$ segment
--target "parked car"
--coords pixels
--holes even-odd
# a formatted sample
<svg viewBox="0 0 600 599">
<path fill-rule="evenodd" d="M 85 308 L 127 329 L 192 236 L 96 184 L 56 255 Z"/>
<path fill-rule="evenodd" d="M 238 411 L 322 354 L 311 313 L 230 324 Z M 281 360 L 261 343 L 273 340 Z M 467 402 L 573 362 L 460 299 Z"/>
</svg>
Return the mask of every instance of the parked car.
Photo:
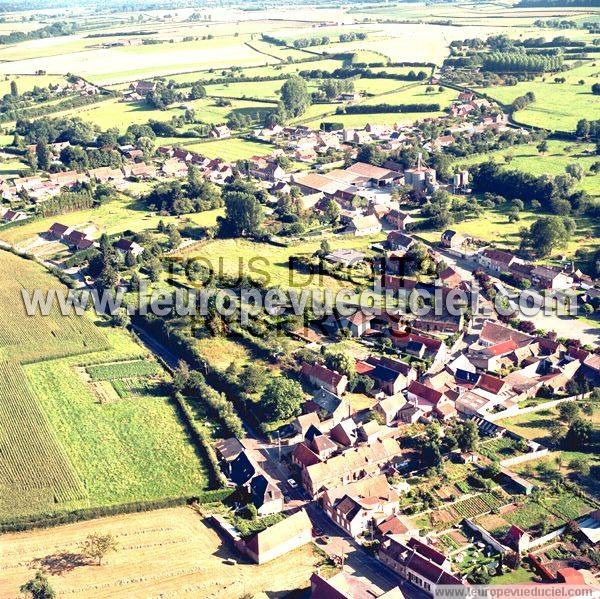
<svg viewBox="0 0 600 599">
<path fill-rule="evenodd" d="M 293 479 L 291 478 L 287 480 L 287 482 L 290 487 L 290 488 L 295 489 L 298 487 L 298 483 Z"/>
</svg>

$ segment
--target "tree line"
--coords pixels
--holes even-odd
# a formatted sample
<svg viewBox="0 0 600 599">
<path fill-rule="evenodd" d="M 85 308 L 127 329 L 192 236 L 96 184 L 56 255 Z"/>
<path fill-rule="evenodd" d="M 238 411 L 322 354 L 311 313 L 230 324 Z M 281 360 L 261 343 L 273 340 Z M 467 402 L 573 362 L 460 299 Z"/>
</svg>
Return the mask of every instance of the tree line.
<svg viewBox="0 0 600 599">
<path fill-rule="evenodd" d="M 441 108 L 439 103 L 428 103 L 392 104 L 383 103 L 371 105 L 357 104 L 337 108 L 337 114 L 360 114 L 383 113 L 391 113 L 395 112 L 402 113 L 425 112 L 439 112 Z"/>
<path fill-rule="evenodd" d="M 561 55 L 554 56 L 536 55 L 532 55 L 521 52 L 492 52 L 484 56 L 482 66 L 484 70 L 494 72 L 538 72 L 557 71 L 563 66 L 563 59 Z"/>
<path fill-rule="evenodd" d="M 78 27 L 76 23 L 57 22 L 29 32 L 18 31 L 14 31 L 9 34 L 0 35 L 0 44 L 4 45 L 17 43 L 25 41 L 55 37 L 72 35 L 78 31 Z"/>
</svg>

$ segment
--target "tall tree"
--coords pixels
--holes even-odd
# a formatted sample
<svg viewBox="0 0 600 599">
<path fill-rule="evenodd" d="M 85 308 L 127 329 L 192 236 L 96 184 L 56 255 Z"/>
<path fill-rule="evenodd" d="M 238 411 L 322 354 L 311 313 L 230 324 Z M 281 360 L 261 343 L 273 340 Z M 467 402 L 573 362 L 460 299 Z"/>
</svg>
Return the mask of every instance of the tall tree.
<svg viewBox="0 0 600 599">
<path fill-rule="evenodd" d="M 286 80 L 281 89 L 281 99 L 288 116 L 293 117 L 297 117 L 303 114 L 310 103 L 310 98 L 305 80 L 296 75 L 293 75 Z"/>
<path fill-rule="evenodd" d="M 264 414 L 272 421 L 278 420 L 290 417 L 299 413 L 301 404 L 304 398 L 302 388 L 299 383 L 284 376 L 280 376 L 270 380 L 263 393 L 261 399 L 261 407 Z"/>
</svg>

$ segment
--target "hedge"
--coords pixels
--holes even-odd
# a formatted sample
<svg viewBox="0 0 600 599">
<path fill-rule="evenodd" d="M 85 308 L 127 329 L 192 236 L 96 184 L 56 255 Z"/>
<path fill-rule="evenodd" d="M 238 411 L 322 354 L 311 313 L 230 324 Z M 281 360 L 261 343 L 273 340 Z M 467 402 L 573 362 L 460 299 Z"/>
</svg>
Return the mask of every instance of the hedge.
<svg viewBox="0 0 600 599">
<path fill-rule="evenodd" d="M 421 104 L 422 103 L 408 104 L 391 104 L 384 103 L 371 105 L 358 104 L 346 106 L 341 113 L 350 114 L 395 113 L 396 112 L 401 113 L 430 112 L 439 112 L 441 108 L 439 103 Z"/>
<path fill-rule="evenodd" d="M 198 503 L 209 503 L 223 501 L 234 491 L 230 488 L 205 491 L 194 496 L 190 496 L 149 501 L 133 502 L 116 505 L 45 514 L 37 518 L 22 517 L 6 520 L 0 523 L 0 533 L 14 532 L 44 528 L 98 518 L 131 513 L 136 513 Z"/>
</svg>

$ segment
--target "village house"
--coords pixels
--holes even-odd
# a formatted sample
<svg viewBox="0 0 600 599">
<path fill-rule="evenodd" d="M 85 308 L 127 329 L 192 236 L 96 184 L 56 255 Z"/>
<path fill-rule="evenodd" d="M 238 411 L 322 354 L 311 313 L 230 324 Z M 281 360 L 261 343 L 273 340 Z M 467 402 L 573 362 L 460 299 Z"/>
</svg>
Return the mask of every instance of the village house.
<svg viewBox="0 0 600 599">
<path fill-rule="evenodd" d="M 311 365 L 305 362 L 301 365 L 300 375 L 315 387 L 322 387 L 331 393 L 339 396 L 344 393 L 348 384 L 348 377 L 319 364 L 315 364 Z"/>
<path fill-rule="evenodd" d="M 409 213 L 402 212 L 396 209 L 391 209 L 386 215 L 386 220 L 392 225 L 398 229 L 403 230 L 405 229 L 407 224 L 414 221 L 413 217 Z"/>
<path fill-rule="evenodd" d="M 330 519 L 352 537 L 356 538 L 367 531 L 369 527 L 397 512 L 399 496 L 397 492 L 391 488 L 384 473 L 371 477 L 367 477 L 351 483 L 325 490 L 322 495 L 322 508 Z"/>
<path fill-rule="evenodd" d="M 401 450 L 396 440 L 389 438 L 377 440 L 370 444 L 353 447 L 322 462 L 304 468 L 301 472 L 302 485 L 312 498 L 320 495 L 323 490 L 352 482 L 369 475 L 380 474 L 393 460 L 401 454 Z"/>
<path fill-rule="evenodd" d="M 122 238 L 114 244 L 115 249 L 120 253 L 123 257 L 130 253 L 136 258 L 142 254 L 144 250 L 142 246 L 135 242 L 124 238 Z"/>
<path fill-rule="evenodd" d="M 451 267 L 447 267 L 440 272 L 438 276 L 439 280 L 444 287 L 453 288 L 457 288 L 462 282 L 462 278 L 460 274 L 455 270 Z"/>
<path fill-rule="evenodd" d="M 279 513 L 283 510 L 284 500 L 283 494 L 274 482 L 269 479 L 263 474 L 259 474 L 252 479 L 250 483 L 250 492 L 254 506 L 257 508 L 257 512 L 260 517 L 272 514 Z"/>
<path fill-rule="evenodd" d="M 188 167 L 187 163 L 176 158 L 169 158 L 163 162 L 160 168 L 161 174 L 166 177 L 176 177 L 181 178 L 187 176 L 188 172 Z"/>
<path fill-rule="evenodd" d="M 21 211 L 16 211 L 9 209 L 0 208 L 0 217 L 5 223 L 9 223 L 16 222 L 29 218 L 27 214 Z"/>
<path fill-rule="evenodd" d="M 448 354 L 448 349 L 443 340 L 412 332 L 410 333 L 401 333 L 393 334 L 392 340 L 395 345 L 406 353 L 415 357 L 422 358 L 426 358 L 432 360 L 432 368 L 439 364 L 443 364 Z"/>
<path fill-rule="evenodd" d="M 315 392 L 311 399 L 306 402 L 304 408 L 305 412 L 317 412 L 321 420 L 331 420 L 334 425 L 338 423 L 342 420 L 351 416 L 352 412 L 351 406 L 337 394 L 323 386 Z"/>
<path fill-rule="evenodd" d="M 381 232 L 382 228 L 381 224 L 375 215 L 371 214 L 372 215 L 358 216 L 352 218 L 346 230 L 347 233 L 359 236 L 372 235 Z"/>
<path fill-rule="evenodd" d="M 363 263 L 366 256 L 364 253 L 351 249 L 339 249 L 325 255 L 324 259 L 331 263 L 338 264 L 346 268 Z"/>
<path fill-rule="evenodd" d="M 148 93 L 155 91 L 158 83 L 151 81 L 139 81 L 134 83 L 130 84 L 130 89 L 144 98 Z"/>
<path fill-rule="evenodd" d="M 244 451 L 244 447 L 236 437 L 230 437 L 232 438 L 221 439 L 217 440 L 214 445 L 215 450 L 220 467 L 227 478 L 231 477 L 231 465 L 233 461 L 237 459 L 240 454 Z"/>
<path fill-rule="evenodd" d="M 334 426 L 329 433 L 332 440 L 345 447 L 350 447 L 355 445 L 358 441 L 357 424 L 352 418 L 346 418 Z"/>
<path fill-rule="evenodd" d="M 497 273 L 508 272 L 512 264 L 518 262 L 523 263 L 519 259 L 509 252 L 492 248 L 485 248 L 480 253 L 478 257 L 479 264 L 485 268 Z"/>
<path fill-rule="evenodd" d="M 453 249 L 459 249 L 463 245 L 466 240 L 464 236 L 460 234 L 453 230 L 448 229 L 442 234 L 441 239 L 441 245 L 448 248 Z"/>
<path fill-rule="evenodd" d="M 394 251 L 399 251 L 406 252 L 413 246 L 415 242 L 414 238 L 400 231 L 393 231 L 388 234 L 387 239 L 387 243 L 389 248 Z"/>
<path fill-rule="evenodd" d="M 231 137 L 231 131 L 227 125 L 214 125 L 209 132 L 209 136 L 215 139 L 226 139 Z"/>
<path fill-rule="evenodd" d="M 558 268 L 542 266 L 536 266 L 531 271 L 531 281 L 534 287 L 544 290 L 549 289 L 549 290 L 566 289 L 572 286 L 574 282 L 572 277 L 566 274 L 565 272 Z"/>
<path fill-rule="evenodd" d="M 312 541 L 312 524 L 305 510 L 302 509 L 281 521 L 256 534 L 245 542 L 245 552 L 256 564 L 263 564 L 305 545 Z"/>
<path fill-rule="evenodd" d="M 251 164 L 249 168 L 249 173 L 253 176 L 264 181 L 273 182 L 279 181 L 284 178 L 286 174 L 284 169 L 275 161 L 265 161 L 265 164 Z"/>
<path fill-rule="evenodd" d="M 318 429 L 320 422 L 320 418 L 316 412 L 308 412 L 310 413 L 303 414 L 294 419 L 291 423 L 291 426 L 295 432 L 303 437 L 307 434 L 306 433 L 311 426 L 316 426 Z"/>
<path fill-rule="evenodd" d="M 348 572 L 342 571 L 329 578 L 325 578 L 317 572 L 313 573 L 311 577 L 311 599 L 405 599 L 402 592 L 397 586 L 385 593 L 367 579 L 349 574 Z"/>
<path fill-rule="evenodd" d="M 373 408 L 374 411 L 381 416 L 386 426 L 391 426 L 400 419 L 400 413 L 406 402 L 400 395 L 396 395 L 380 400 Z"/>
<path fill-rule="evenodd" d="M 380 391 L 389 396 L 395 395 L 405 388 L 413 380 L 417 379 L 417 371 L 409 364 L 396 359 L 383 356 L 381 357 L 371 355 L 364 361 L 357 361 L 357 373 L 366 375 L 373 380 L 375 384 L 375 390 Z"/>
<path fill-rule="evenodd" d="M 432 547 L 414 538 L 409 539 L 406 543 L 390 535 L 381 542 L 377 558 L 401 578 L 408 581 L 422 589 L 429 595 L 434 596 L 439 585 L 464 585 L 463 581 L 452 573 L 449 560 L 441 553 Z"/>
</svg>

